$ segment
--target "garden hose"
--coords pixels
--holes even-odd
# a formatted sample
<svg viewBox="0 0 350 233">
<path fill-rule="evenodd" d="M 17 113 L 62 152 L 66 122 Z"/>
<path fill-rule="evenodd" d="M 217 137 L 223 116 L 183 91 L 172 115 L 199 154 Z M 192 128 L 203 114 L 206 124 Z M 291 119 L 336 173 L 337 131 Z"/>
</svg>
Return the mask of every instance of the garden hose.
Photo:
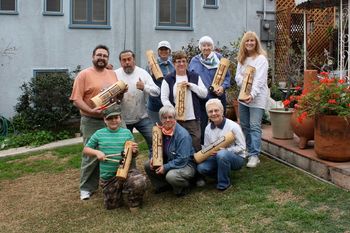
<svg viewBox="0 0 350 233">
<path fill-rule="evenodd" d="M 9 132 L 9 127 L 11 124 L 11 122 L 9 120 L 2 116 L 0 116 L 0 135 L 6 137 Z"/>
</svg>

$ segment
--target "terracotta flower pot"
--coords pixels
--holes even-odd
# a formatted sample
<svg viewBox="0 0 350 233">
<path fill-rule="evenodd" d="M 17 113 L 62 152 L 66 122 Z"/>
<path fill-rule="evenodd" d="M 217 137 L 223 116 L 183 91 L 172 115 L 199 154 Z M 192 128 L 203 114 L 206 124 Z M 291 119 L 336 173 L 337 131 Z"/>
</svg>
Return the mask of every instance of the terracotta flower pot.
<svg viewBox="0 0 350 233">
<path fill-rule="evenodd" d="M 309 140 L 313 140 L 314 138 L 314 126 L 315 122 L 314 117 L 307 117 L 300 123 L 297 118 L 297 113 L 298 112 L 294 111 L 291 117 L 291 124 L 293 132 L 299 137 L 299 142 L 298 147 L 301 149 L 305 149 Z"/>
<path fill-rule="evenodd" d="M 319 158 L 330 161 L 339 162 L 350 161 L 350 145 L 349 141 L 350 135 L 350 117 L 345 118 L 345 117 L 336 116 L 328 115 L 319 115 L 315 117 L 315 144 L 314 146 L 315 152 Z"/>
<path fill-rule="evenodd" d="M 315 122 L 314 118 L 307 117 L 300 123 L 297 119 L 297 114 L 298 113 L 294 112 L 291 118 L 291 124 L 293 131 L 299 138 L 299 143 L 298 147 L 301 149 L 305 149 L 309 140 L 313 140 L 314 138 L 314 126 Z M 304 70 L 303 90 L 303 94 L 307 93 L 314 88 L 314 82 L 317 81 L 317 70 Z"/>
</svg>

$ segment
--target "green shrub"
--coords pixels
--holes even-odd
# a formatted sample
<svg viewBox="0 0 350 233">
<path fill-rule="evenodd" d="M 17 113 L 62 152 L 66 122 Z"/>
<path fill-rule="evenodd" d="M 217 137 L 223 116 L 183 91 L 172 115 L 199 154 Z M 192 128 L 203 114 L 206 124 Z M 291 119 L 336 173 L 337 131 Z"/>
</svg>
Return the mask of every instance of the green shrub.
<svg viewBox="0 0 350 233">
<path fill-rule="evenodd" d="M 49 143 L 54 141 L 66 139 L 70 138 L 73 136 L 73 132 L 71 132 L 64 130 L 57 133 L 50 131 L 43 130 L 39 130 L 37 131 L 30 132 L 19 134 L 9 134 L 8 136 L 4 137 L 0 137 L 0 150 L 3 150 L 11 148 L 16 148 L 24 146 L 32 146 L 34 147 Z"/>
<path fill-rule="evenodd" d="M 26 132 L 32 130 L 48 130 L 57 131 L 62 129 L 64 122 L 79 115 L 78 111 L 69 100 L 72 89 L 73 82 L 74 82 L 72 74 L 60 73 L 50 73 L 48 74 L 44 74 L 34 77 L 28 82 L 24 82 L 21 87 L 22 93 L 18 100 L 19 101 L 15 107 L 16 113 L 12 120 L 15 129 Z"/>
</svg>

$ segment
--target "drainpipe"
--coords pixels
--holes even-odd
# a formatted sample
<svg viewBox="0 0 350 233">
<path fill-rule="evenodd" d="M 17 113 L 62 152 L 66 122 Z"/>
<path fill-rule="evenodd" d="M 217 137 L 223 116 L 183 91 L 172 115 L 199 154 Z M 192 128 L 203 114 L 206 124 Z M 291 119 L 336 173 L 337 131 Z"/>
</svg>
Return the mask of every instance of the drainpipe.
<svg viewBox="0 0 350 233">
<path fill-rule="evenodd" d="M 134 33 L 133 40 L 133 51 L 135 52 L 135 56 L 138 57 L 137 54 L 137 50 L 136 46 L 137 46 L 136 40 L 137 36 L 136 33 L 137 35 L 136 25 L 137 27 L 136 19 L 137 21 L 137 15 L 136 0 L 134 0 L 133 3 L 134 7 L 133 5 L 133 12 L 134 10 L 133 15 L 134 15 L 133 24 L 133 35 Z"/>
<path fill-rule="evenodd" d="M 343 49 L 345 46 L 344 47 L 345 41 L 343 41 L 343 25 L 342 21 L 343 17 L 343 7 L 342 0 L 340 0 L 340 54 L 339 59 L 340 63 L 340 67 L 339 71 L 341 75 L 342 74 L 344 66 L 343 63 Z"/>
<path fill-rule="evenodd" d="M 347 79 L 349 85 L 350 83 L 350 65 L 349 60 L 350 60 L 348 56 L 347 60 L 348 59 L 348 66 Z M 350 0 L 348 0 L 348 6 L 347 4 L 348 10 L 347 8 L 348 16 L 348 28 L 350 28 L 350 14 L 349 10 L 350 6 Z M 347 51 L 349 54 L 350 47 L 349 49 L 350 43 L 348 40 L 348 51 Z M 350 34 L 348 30 L 348 36 L 349 38 L 349 34 Z"/>
<path fill-rule="evenodd" d="M 307 68 L 307 60 L 306 62 L 307 56 L 307 30 L 306 26 L 307 28 L 306 19 L 306 12 L 304 9 L 303 14 L 303 21 L 304 33 L 303 37 L 304 41 L 303 46 L 304 54 L 303 59 L 304 57 L 304 70 L 308 69 Z"/>
</svg>

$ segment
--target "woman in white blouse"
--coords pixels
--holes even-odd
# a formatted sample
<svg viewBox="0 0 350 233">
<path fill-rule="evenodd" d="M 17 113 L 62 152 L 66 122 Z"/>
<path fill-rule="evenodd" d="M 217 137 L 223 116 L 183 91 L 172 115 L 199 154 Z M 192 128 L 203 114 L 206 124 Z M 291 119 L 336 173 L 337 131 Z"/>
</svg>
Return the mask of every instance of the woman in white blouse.
<svg viewBox="0 0 350 233">
<path fill-rule="evenodd" d="M 264 111 L 267 108 L 268 92 L 267 78 L 268 74 L 268 61 L 266 55 L 266 53 L 262 47 L 259 39 L 255 32 L 249 31 L 244 34 L 244 35 L 240 43 L 240 47 L 237 59 L 238 63 L 235 79 L 238 86 L 241 87 L 243 82 L 244 74 L 247 65 L 253 66 L 255 70 L 251 92 L 248 98 L 239 101 L 239 106 L 240 124 L 246 139 L 247 151 L 249 158 L 247 165 L 247 167 L 256 167 L 260 161 L 259 159 L 261 143 L 261 136 L 262 132 L 261 127 L 261 123 Z"/>
</svg>

